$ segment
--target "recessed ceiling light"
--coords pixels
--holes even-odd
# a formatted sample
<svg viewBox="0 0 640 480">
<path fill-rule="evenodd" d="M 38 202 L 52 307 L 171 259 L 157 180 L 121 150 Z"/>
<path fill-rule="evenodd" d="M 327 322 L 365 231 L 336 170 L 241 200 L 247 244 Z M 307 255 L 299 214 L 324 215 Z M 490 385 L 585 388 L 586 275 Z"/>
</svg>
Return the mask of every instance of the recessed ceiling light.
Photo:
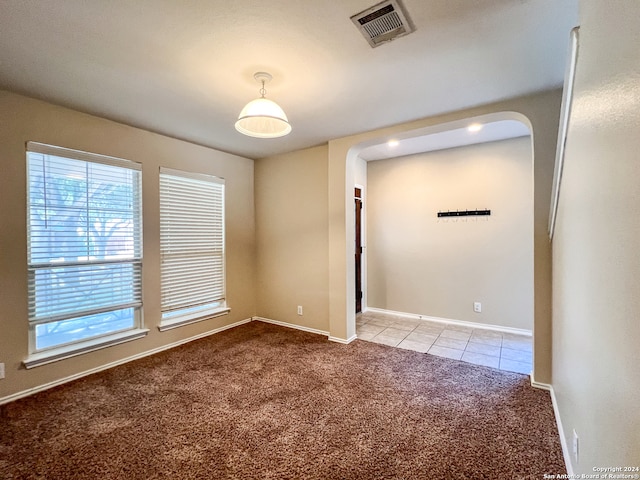
<svg viewBox="0 0 640 480">
<path fill-rule="evenodd" d="M 475 123 L 468 126 L 467 129 L 469 132 L 474 133 L 478 132 L 483 129 L 483 125 L 478 123 Z"/>
<path fill-rule="evenodd" d="M 399 141 L 397 140 L 389 140 L 387 143 L 388 146 L 394 148 L 392 147 L 397 147 L 399 145 Z"/>
</svg>

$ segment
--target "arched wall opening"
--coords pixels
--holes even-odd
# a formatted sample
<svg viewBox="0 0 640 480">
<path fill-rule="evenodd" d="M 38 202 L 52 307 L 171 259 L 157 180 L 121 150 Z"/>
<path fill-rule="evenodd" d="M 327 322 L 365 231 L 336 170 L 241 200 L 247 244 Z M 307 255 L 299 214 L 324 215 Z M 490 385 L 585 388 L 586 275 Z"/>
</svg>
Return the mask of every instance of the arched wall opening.
<svg viewBox="0 0 640 480">
<path fill-rule="evenodd" d="M 379 144 L 362 149 L 355 161 L 356 184 L 364 190 L 363 241 L 362 269 L 356 268 L 356 284 L 362 284 L 363 310 L 393 313 L 513 333 L 531 335 L 533 327 L 533 157 L 530 126 L 520 120 L 496 120 L 488 115 L 444 125 L 448 130 L 440 131 L 442 126 L 427 128 L 420 132 L 395 136 L 390 146 L 387 138 L 379 138 Z M 438 217 L 438 211 L 490 210 L 490 216 Z M 469 125 L 477 126 L 477 130 L 469 131 Z"/>
<path fill-rule="evenodd" d="M 349 342 L 355 338 L 355 301 L 353 293 L 355 288 L 353 258 L 354 232 L 353 192 L 356 160 L 363 149 L 391 138 L 406 138 L 445 131 L 466 126 L 470 122 L 481 118 L 485 122 L 509 119 L 522 122 L 529 127 L 533 144 L 534 220 L 534 313 L 533 330 L 534 334 L 532 383 L 539 385 L 550 383 L 551 377 L 551 250 L 549 245 L 547 228 L 561 95 L 560 89 L 467 110 L 421 120 L 335 140 L 329 142 L 329 288 L 330 337 L 336 341 Z"/>
</svg>

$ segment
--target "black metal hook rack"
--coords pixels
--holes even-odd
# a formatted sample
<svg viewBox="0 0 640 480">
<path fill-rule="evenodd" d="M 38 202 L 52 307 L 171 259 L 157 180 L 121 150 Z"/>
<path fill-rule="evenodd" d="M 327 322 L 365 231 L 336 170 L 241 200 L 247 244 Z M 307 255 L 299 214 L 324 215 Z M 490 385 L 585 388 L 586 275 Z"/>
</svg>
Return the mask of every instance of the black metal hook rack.
<svg viewBox="0 0 640 480">
<path fill-rule="evenodd" d="M 476 210 L 452 211 L 441 211 L 437 213 L 437 217 L 453 217 L 474 216 L 486 216 L 491 215 L 491 210 L 486 209 L 482 210 Z"/>
</svg>

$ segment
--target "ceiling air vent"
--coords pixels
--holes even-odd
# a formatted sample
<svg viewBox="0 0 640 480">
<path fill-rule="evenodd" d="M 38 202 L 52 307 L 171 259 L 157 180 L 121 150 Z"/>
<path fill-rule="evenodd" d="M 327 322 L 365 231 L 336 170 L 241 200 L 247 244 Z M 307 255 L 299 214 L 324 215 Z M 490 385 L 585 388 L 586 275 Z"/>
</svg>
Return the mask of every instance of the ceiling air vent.
<svg viewBox="0 0 640 480">
<path fill-rule="evenodd" d="M 363 11 L 351 17 L 352 21 L 361 32 L 367 41 L 373 48 L 397 38 L 408 34 L 414 31 L 404 10 L 398 0 L 387 0 Z"/>
</svg>

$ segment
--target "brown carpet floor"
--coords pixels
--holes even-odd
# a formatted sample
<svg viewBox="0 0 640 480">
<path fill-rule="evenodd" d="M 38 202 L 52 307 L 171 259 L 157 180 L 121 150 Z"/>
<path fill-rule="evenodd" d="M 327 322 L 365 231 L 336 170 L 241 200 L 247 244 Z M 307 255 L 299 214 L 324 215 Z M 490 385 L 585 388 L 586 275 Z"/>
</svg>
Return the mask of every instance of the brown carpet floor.
<svg viewBox="0 0 640 480">
<path fill-rule="evenodd" d="M 549 393 L 531 388 L 526 376 L 361 341 L 346 345 L 327 342 L 325 337 L 258 322 L 253 322 L 189 344 L 105 371 L 0 407 L 0 479 L 480 479 L 541 479 L 544 473 L 565 472 Z"/>
</svg>

